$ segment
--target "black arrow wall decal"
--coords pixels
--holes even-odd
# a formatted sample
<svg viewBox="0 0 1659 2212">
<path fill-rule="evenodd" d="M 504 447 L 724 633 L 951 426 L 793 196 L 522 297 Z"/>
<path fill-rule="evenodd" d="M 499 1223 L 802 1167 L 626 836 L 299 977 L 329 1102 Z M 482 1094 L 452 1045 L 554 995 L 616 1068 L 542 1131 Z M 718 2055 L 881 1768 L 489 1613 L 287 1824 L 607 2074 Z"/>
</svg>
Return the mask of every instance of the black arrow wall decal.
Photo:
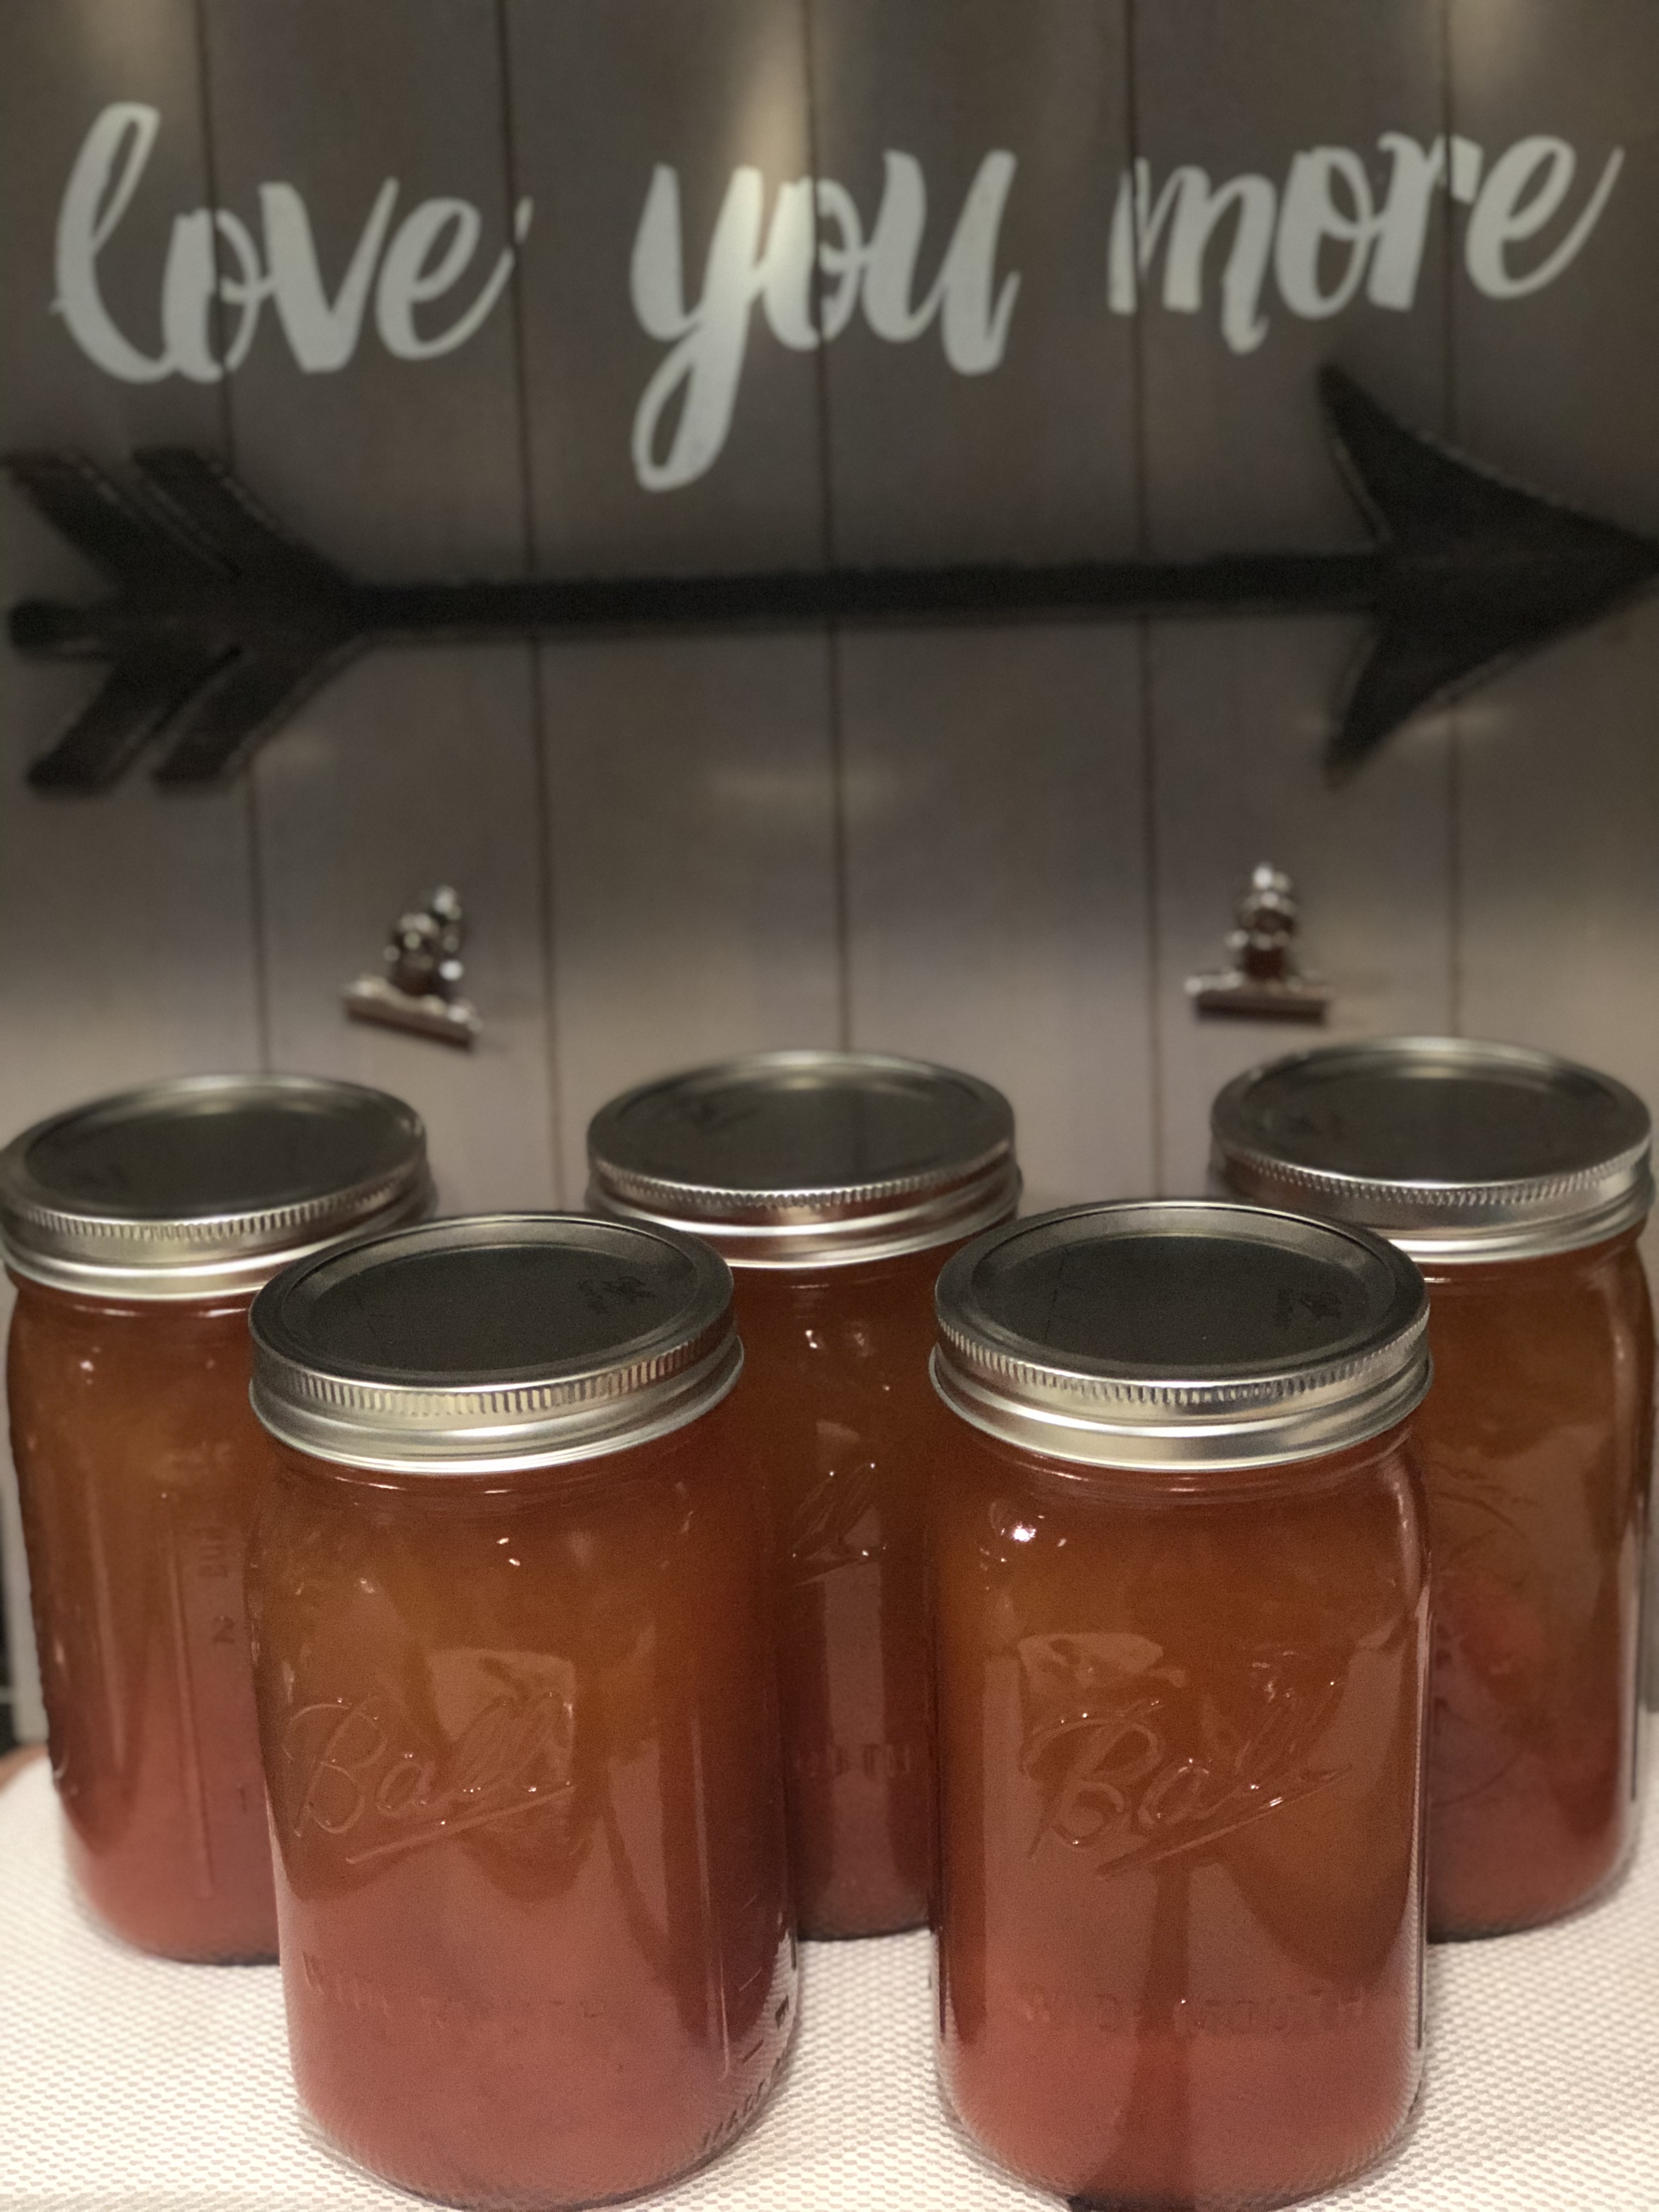
<svg viewBox="0 0 1659 2212">
<path fill-rule="evenodd" d="M 26 654 L 104 659 L 114 664 L 102 689 L 28 773 L 35 788 L 85 791 L 112 782 L 149 740 L 172 729 L 155 774 L 163 783 L 201 783 L 227 775 L 343 662 L 374 644 L 637 627 L 995 620 L 1219 613 L 1370 612 L 1375 633 L 1348 688 L 1326 756 L 1334 776 L 1351 771 L 1412 714 L 1463 692 L 1506 663 L 1599 617 L 1659 572 L 1659 544 L 1512 485 L 1392 417 L 1340 370 L 1320 374 L 1322 407 L 1338 461 L 1370 529 L 1367 544 L 1348 550 L 1227 555 L 1192 561 L 1115 561 L 392 585 L 358 584 L 272 521 L 218 462 L 186 448 L 140 450 L 129 488 L 72 453 L 17 453 L 6 465 L 23 494 L 111 580 L 112 595 L 82 606 L 26 600 L 10 611 L 11 641 Z"/>
</svg>

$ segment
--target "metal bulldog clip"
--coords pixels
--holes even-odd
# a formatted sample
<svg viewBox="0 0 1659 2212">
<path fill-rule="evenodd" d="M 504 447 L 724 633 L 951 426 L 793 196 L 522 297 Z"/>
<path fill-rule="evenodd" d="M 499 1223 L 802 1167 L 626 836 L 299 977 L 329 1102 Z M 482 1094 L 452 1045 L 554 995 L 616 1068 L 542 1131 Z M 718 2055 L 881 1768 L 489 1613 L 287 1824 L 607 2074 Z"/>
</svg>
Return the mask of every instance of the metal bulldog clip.
<svg viewBox="0 0 1659 2212">
<path fill-rule="evenodd" d="M 465 932 L 461 902 L 453 888 L 440 886 L 420 909 L 404 914 L 394 924 L 385 948 L 385 975 L 364 975 L 345 988 L 342 999 L 350 1018 L 470 1048 L 482 1027 L 475 1007 L 459 990 L 465 973 L 460 952 Z"/>
<path fill-rule="evenodd" d="M 1293 884 L 1286 875 L 1265 864 L 1256 866 L 1237 911 L 1237 924 L 1225 940 L 1231 963 L 1226 969 L 1188 976 L 1185 988 L 1199 1014 L 1275 1020 L 1323 1021 L 1332 994 L 1322 979 L 1297 973 L 1292 945 L 1299 919 Z"/>
</svg>

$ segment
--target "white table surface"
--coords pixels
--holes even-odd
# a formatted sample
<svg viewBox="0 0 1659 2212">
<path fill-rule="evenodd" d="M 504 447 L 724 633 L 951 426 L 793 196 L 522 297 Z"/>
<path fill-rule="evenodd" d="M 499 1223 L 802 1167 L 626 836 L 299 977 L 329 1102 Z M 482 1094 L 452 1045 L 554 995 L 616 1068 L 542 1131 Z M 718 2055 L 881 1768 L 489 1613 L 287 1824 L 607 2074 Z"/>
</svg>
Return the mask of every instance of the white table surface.
<svg viewBox="0 0 1659 2212">
<path fill-rule="evenodd" d="M 302 2133 L 287 2075 L 277 1970 L 168 1966 L 126 1951 L 90 1927 L 68 1895 L 50 1779 L 38 1761 L 0 1790 L 0 2212 L 386 2212 L 416 2202 L 340 2166 Z M 1320 2203 L 1362 2212 L 1659 2212 L 1659 1846 L 1652 1847 L 1602 1907 L 1558 1929 L 1431 1953 L 1430 2075 L 1412 2131 L 1389 2166 Z M 756 2128 L 709 2168 L 645 2204 L 675 2212 L 1011 2212 L 1055 2202 L 1002 2176 L 969 2148 L 940 2112 L 932 2078 L 928 1940 L 920 1935 L 853 1945 L 805 1946 L 801 2033 L 784 2084 Z"/>
</svg>

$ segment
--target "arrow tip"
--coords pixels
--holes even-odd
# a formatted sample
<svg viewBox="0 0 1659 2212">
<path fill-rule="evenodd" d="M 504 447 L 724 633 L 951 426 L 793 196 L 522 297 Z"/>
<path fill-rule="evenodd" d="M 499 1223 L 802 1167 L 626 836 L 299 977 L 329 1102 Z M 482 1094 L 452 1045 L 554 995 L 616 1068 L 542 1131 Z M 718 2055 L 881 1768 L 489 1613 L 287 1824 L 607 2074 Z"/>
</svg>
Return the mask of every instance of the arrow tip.
<svg viewBox="0 0 1659 2212">
<path fill-rule="evenodd" d="M 1375 640 L 1357 669 L 1326 758 L 1330 780 L 1341 782 L 1401 723 L 1425 709 L 1448 702 L 1477 683 L 1568 631 L 1589 625 L 1659 574 L 1659 543 L 1504 480 L 1456 451 L 1399 422 L 1343 370 L 1328 365 L 1319 373 L 1320 398 L 1340 467 L 1379 540 L 1384 563 Z"/>
</svg>

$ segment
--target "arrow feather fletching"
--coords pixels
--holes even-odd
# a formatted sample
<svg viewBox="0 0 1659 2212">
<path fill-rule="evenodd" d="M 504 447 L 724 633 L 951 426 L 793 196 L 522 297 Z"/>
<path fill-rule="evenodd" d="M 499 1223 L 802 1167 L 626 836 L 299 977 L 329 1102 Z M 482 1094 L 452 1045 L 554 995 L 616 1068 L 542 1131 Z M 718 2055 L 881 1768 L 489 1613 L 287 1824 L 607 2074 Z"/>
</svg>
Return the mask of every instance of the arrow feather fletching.
<svg viewBox="0 0 1659 2212">
<path fill-rule="evenodd" d="M 44 791 L 82 791 L 101 788 L 116 781 L 144 744 L 185 707 L 191 696 L 212 679 L 219 659 L 164 638 L 132 647 L 118 660 L 97 693 L 46 752 L 30 765 L 27 780 L 32 787 Z"/>
<path fill-rule="evenodd" d="M 169 520 L 138 500 L 82 456 L 72 452 L 11 453 L 3 459 L 6 471 L 33 506 L 73 546 L 118 585 L 152 579 L 159 570 L 181 577 L 210 565 L 198 544 L 171 526 Z"/>
<path fill-rule="evenodd" d="M 236 659 L 191 708 L 180 732 L 155 770 L 158 782 L 198 784 L 222 777 L 356 652 L 356 644 L 350 641 L 319 656 L 305 640 L 289 651 L 268 649 Z"/>
<path fill-rule="evenodd" d="M 216 457 L 184 447 L 138 448 L 132 458 L 152 498 L 166 508 L 179 530 L 211 550 L 214 557 L 234 574 L 277 579 L 305 577 L 309 582 L 320 572 L 341 582 L 340 573 L 266 513 L 247 490 Z"/>
</svg>

